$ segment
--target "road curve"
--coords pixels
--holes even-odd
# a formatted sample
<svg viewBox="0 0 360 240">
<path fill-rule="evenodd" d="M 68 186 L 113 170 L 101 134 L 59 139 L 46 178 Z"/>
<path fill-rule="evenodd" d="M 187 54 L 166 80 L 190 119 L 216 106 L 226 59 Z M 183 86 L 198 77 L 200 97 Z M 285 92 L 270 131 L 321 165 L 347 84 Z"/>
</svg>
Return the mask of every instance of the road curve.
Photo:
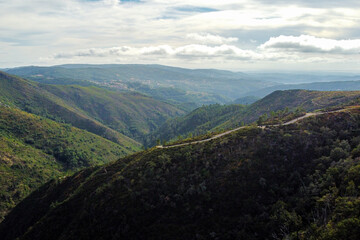
<svg viewBox="0 0 360 240">
<path fill-rule="evenodd" d="M 244 128 L 248 127 L 250 126 L 243 126 L 218 134 L 206 139 L 190 142 L 172 145 L 170 146 L 164 146 L 160 145 L 156 146 L 156 148 L 161 149 L 173 148 L 178 147 L 196 144 L 210 141 L 221 137 Z M 259 128 L 271 127 L 284 126 L 292 124 L 297 122 L 303 119 L 314 116 L 331 113 L 340 112 L 345 110 L 346 109 L 341 109 L 339 110 L 332 111 L 326 112 L 322 112 L 306 113 L 306 114 L 302 116 L 289 121 L 285 123 L 279 124 L 260 126 L 256 126 Z"/>
</svg>

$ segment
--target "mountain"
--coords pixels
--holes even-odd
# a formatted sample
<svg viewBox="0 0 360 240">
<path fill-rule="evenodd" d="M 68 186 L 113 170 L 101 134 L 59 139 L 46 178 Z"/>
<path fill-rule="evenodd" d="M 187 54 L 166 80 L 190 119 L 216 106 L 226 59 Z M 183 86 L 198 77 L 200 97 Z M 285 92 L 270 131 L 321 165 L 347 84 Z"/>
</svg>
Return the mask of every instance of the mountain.
<svg viewBox="0 0 360 240">
<path fill-rule="evenodd" d="M 270 94 L 258 101 L 250 105 L 245 112 L 237 113 L 221 126 L 224 128 L 231 128 L 240 125 L 241 122 L 248 123 L 256 121 L 261 115 L 266 114 L 270 116 L 272 111 L 273 112 L 281 111 L 289 108 L 289 111 L 295 111 L 298 107 L 306 111 L 311 111 L 328 108 L 350 103 L 354 100 L 360 98 L 360 91 L 321 91 L 299 90 L 286 90 L 284 91 L 276 91 Z"/>
<path fill-rule="evenodd" d="M 5 214 L 21 200 L 42 184 L 52 178 L 66 175 L 80 168 L 109 162 L 139 150 L 141 146 L 134 141 L 123 142 L 121 146 L 96 135 L 83 130 L 78 129 L 67 124 L 63 124 L 16 109 L 4 106 L 0 104 L 0 200 L 0 219 L 1 221 Z"/>
<path fill-rule="evenodd" d="M 4 240 L 13 239 L 185 239 L 349 239 L 357 239 L 360 233 L 360 204 L 358 192 L 360 184 L 359 162 L 360 150 L 360 111 L 357 106 L 343 111 L 305 119 L 297 124 L 263 129 L 255 127 L 245 128 L 226 136 L 204 143 L 169 149 L 151 149 L 119 160 L 104 166 L 89 168 L 64 179 L 48 182 L 16 206 L 0 225 L 0 234 Z"/>
<path fill-rule="evenodd" d="M 291 72 L 249 72 L 245 74 L 252 77 L 256 79 L 262 79 L 266 81 L 275 82 L 285 84 L 301 84 L 305 83 L 324 82 L 329 82 L 352 81 L 360 81 L 360 73 L 334 72 L 307 72 L 301 71 L 297 72 L 293 71 Z"/>
<path fill-rule="evenodd" d="M 157 140 L 166 141 L 178 138 L 185 138 L 189 136 L 196 136 L 205 134 L 210 131 L 222 124 L 233 116 L 237 113 L 242 112 L 247 108 L 242 105 L 232 104 L 234 105 L 226 105 L 214 104 L 212 105 L 204 106 L 199 108 L 184 116 L 171 119 L 167 121 L 158 129 L 147 136 L 145 146 L 154 146 Z"/>
<path fill-rule="evenodd" d="M 20 109 L 58 121 L 63 121 L 71 124 L 77 127 L 104 137 L 117 143 L 132 141 L 129 137 L 139 139 L 145 134 L 156 128 L 166 120 L 171 117 L 179 116 L 185 112 L 173 106 L 137 93 L 121 93 L 91 86 L 89 87 L 66 85 L 52 85 L 40 84 L 22 79 L 18 77 L 10 75 L 0 72 L 0 101 L 7 105 L 19 107 Z"/>
<path fill-rule="evenodd" d="M 269 87 L 263 89 L 259 89 L 255 91 L 251 91 L 240 95 L 243 97 L 250 96 L 263 97 L 275 91 L 280 90 L 284 90 L 301 89 L 306 90 L 329 91 L 349 91 L 360 90 L 360 81 L 335 81 L 331 82 L 317 82 L 297 84 L 287 84 L 277 85 Z M 356 78 L 360 80 L 360 77 Z"/>
<path fill-rule="evenodd" d="M 184 116 L 168 120 L 157 130 L 147 135 L 146 146 L 154 146 L 157 140 L 166 141 L 173 140 L 180 137 L 185 138 L 188 136 L 196 136 L 204 134 L 208 132 L 215 132 L 238 127 L 244 124 L 249 124 L 257 121 L 259 117 L 265 114 L 269 116 L 272 114 L 277 116 L 287 114 L 296 111 L 296 109 L 301 109 L 307 111 L 312 111 L 336 106 L 348 103 L 360 97 L 360 91 L 345 91 L 341 92 L 335 91 L 318 91 L 296 90 L 288 90 L 284 91 L 276 91 L 248 106 L 243 106 L 234 104 L 228 105 L 213 105 L 201 107 Z"/>
<path fill-rule="evenodd" d="M 275 85 L 275 83 L 260 80 L 243 73 L 210 69 L 188 69 L 156 65 L 127 64 L 121 65 L 84 65 L 78 64 L 76 65 L 64 65 L 49 67 L 37 67 L 33 66 L 8 69 L 7 72 L 36 81 L 37 78 L 43 81 L 42 79 L 54 79 L 55 82 L 59 78 L 91 81 L 101 85 L 113 88 L 126 90 L 130 88 L 132 83 L 139 83 L 147 85 L 150 89 L 155 89 L 163 87 L 167 88 L 170 87 L 180 89 L 198 97 L 200 101 L 200 105 L 206 103 L 201 100 L 201 95 L 213 95 L 214 97 L 210 103 L 215 103 L 222 98 L 227 100 L 223 103 L 239 97 L 243 93 Z M 192 100 L 190 98 L 184 101 Z"/>
<path fill-rule="evenodd" d="M 81 111 L 88 116 L 117 131 L 125 135 L 140 141 L 144 135 L 154 130 L 171 117 L 179 116 L 185 113 L 183 111 L 173 106 L 138 93 L 121 93 L 113 91 L 109 91 L 101 88 L 93 87 L 68 86 L 54 85 L 44 85 L 42 88 L 65 101 L 70 106 Z"/>
</svg>

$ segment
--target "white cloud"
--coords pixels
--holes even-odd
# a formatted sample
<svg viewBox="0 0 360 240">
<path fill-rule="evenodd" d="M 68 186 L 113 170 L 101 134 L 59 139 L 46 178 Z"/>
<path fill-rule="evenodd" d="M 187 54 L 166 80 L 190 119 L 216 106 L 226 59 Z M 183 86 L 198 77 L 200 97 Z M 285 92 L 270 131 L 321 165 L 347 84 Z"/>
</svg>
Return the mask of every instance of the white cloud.
<svg viewBox="0 0 360 240">
<path fill-rule="evenodd" d="M 360 39 L 348 40 L 338 40 L 323 38 L 319 38 L 312 36 L 307 35 L 295 36 L 288 36 L 280 35 L 282 36 L 274 37 L 270 38 L 270 40 L 266 42 L 259 47 L 261 49 L 273 49 L 277 51 L 280 50 L 287 50 L 304 53 L 318 53 L 341 54 L 360 54 Z"/>
<path fill-rule="evenodd" d="M 220 1 L 194 0 L 145 0 L 137 2 L 127 3 L 117 0 L 101 0 L 97 1 L 83 0 L 34 0 L 30 1 L 22 0 L 0 1 L 0 46 L 8 46 L 0 49 L 0 58 L 7 60 L 0 67 L 8 67 L 29 64 L 54 64 L 70 62 L 86 62 L 97 61 L 110 62 L 120 57 L 124 62 L 135 63 L 147 59 L 148 63 L 170 63 L 174 65 L 182 65 L 186 62 L 199 61 L 198 67 L 208 67 L 211 62 L 221 62 L 217 67 L 225 69 L 230 61 L 233 66 L 250 61 L 263 65 L 265 61 L 280 62 L 309 60 L 308 52 L 315 54 L 329 53 L 327 58 L 333 57 L 336 61 L 341 54 L 346 55 L 357 51 L 356 40 L 331 40 L 335 39 L 359 39 L 359 24 L 360 8 L 352 7 L 355 0 L 344 0 L 339 4 L 332 0 L 331 7 L 308 0 L 299 0 L 293 1 L 277 0 L 269 5 L 266 0 L 226 0 Z M 294 36 L 308 35 L 308 39 L 285 39 L 280 48 L 281 35 L 296 35 Z M 290 48 L 284 48 L 285 43 L 292 44 Z M 352 67 L 357 68 L 355 60 Z M 256 47 L 263 43 L 261 48 Z M 310 58 L 316 59 L 317 55 Z"/>
<path fill-rule="evenodd" d="M 208 33 L 200 33 L 202 34 L 196 33 L 191 33 L 186 35 L 186 37 L 191 40 L 194 40 L 201 43 L 210 44 L 221 44 L 237 42 L 238 40 L 238 38 L 232 37 L 228 37 L 228 38 L 217 35 L 213 35 Z"/>
<path fill-rule="evenodd" d="M 320 38 L 307 35 L 296 36 L 280 36 L 271 38 L 267 41 L 254 49 L 244 49 L 235 45 L 225 44 L 212 45 L 206 44 L 188 44 L 177 46 L 172 46 L 168 44 L 162 45 L 132 46 L 124 46 L 104 48 L 90 48 L 57 53 L 47 60 L 64 62 L 66 60 L 73 62 L 81 62 L 92 61 L 97 63 L 106 62 L 113 62 L 130 63 L 128 62 L 171 64 L 180 62 L 189 64 L 192 63 L 198 66 L 206 64 L 206 66 L 220 66 L 218 64 L 222 64 L 228 66 L 235 66 L 235 64 L 248 64 L 255 63 L 264 66 L 269 66 L 275 64 L 275 66 L 283 66 L 291 64 L 296 67 L 296 63 L 303 64 L 310 64 L 319 65 L 341 63 L 358 63 L 360 59 L 360 40 L 340 40 Z M 350 59 L 348 54 L 356 54 Z M 181 66 L 188 66 L 184 64 Z"/>
<path fill-rule="evenodd" d="M 166 45 L 142 47 L 138 48 L 125 46 L 108 48 L 97 48 L 83 49 L 72 52 L 68 52 L 55 54 L 52 58 L 56 59 L 84 57 L 98 57 L 131 56 L 141 57 L 142 56 L 158 56 L 172 58 L 225 58 L 247 60 L 254 60 L 263 59 L 262 55 L 250 50 L 244 50 L 232 45 L 225 45 L 213 46 L 194 44 L 177 47 L 173 47 Z"/>
</svg>

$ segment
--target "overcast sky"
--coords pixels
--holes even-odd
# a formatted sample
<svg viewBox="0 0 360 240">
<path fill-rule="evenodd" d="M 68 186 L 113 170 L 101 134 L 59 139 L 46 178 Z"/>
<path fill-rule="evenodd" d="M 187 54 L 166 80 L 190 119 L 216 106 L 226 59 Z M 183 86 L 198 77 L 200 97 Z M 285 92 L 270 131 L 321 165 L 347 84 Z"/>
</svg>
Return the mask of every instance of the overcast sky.
<svg viewBox="0 0 360 240">
<path fill-rule="evenodd" d="M 137 1 L 95 0 L 0 0 L 0 68 L 29 65 L 51 65 L 69 63 L 136 63 L 159 64 L 195 68 L 210 68 L 229 69 L 238 71 L 257 70 L 294 70 L 353 71 L 360 72 L 360 0 L 354 0 L 220 0 L 181 0 L 141 0 Z"/>
</svg>

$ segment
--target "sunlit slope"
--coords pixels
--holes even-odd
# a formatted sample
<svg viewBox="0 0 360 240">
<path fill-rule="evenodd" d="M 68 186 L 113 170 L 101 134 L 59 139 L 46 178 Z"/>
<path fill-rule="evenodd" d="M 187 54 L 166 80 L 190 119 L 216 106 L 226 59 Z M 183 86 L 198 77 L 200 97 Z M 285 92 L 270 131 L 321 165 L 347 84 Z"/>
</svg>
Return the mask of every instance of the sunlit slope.
<svg viewBox="0 0 360 240">
<path fill-rule="evenodd" d="M 77 169 L 93 165 L 102 164 L 109 162 L 139 150 L 139 145 L 130 143 L 120 145 L 86 131 L 78 129 L 67 124 L 63 124 L 15 109 L 7 107 L 0 106 L 0 206 L 0 220 L 4 214 L 29 193 L 51 178 L 64 175 Z"/>
<path fill-rule="evenodd" d="M 26 111 L 53 119 L 57 121 L 69 123 L 77 127 L 97 134 L 117 143 L 136 142 L 129 138 L 141 139 L 141 136 L 154 129 L 171 117 L 178 116 L 184 112 L 171 105 L 153 99 L 140 94 L 132 93 L 120 93 L 93 87 L 65 86 L 57 85 L 56 86 L 39 84 L 0 72 L 0 102 L 12 106 L 16 106 Z"/>
</svg>

